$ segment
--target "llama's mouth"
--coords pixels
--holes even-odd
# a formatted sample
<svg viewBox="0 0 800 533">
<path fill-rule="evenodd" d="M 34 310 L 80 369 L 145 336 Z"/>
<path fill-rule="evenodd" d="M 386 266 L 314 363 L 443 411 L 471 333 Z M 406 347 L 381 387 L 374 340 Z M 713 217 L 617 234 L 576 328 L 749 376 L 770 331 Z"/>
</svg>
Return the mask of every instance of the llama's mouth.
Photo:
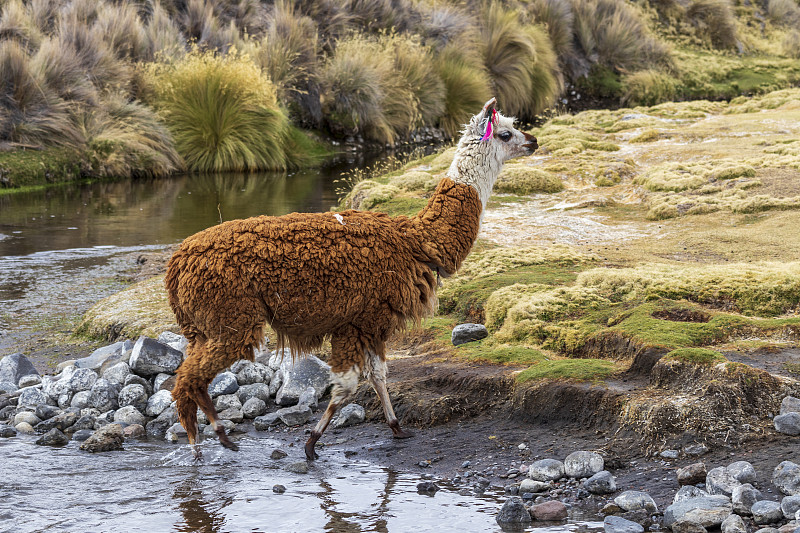
<svg viewBox="0 0 800 533">
<path fill-rule="evenodd" d="M 524 149 L 525 148 L 532 154 L 537 150 L 539 146 L 536 138 L 528 133 L 522 132 L 527 142 L 523 144 Z"/>
</svg>

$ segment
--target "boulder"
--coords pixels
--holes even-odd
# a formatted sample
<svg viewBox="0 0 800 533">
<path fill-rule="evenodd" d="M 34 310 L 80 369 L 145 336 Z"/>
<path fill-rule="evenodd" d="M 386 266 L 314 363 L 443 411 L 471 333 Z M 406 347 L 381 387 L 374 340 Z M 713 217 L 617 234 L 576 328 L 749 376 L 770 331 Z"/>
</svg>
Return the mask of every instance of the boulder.
<svg viewBox="0 0 800 533">
<path fill-rule="evenodd" d="M 241 409 L 243 405 L 236 394 L 224 394 L 216 397 L 214 401 L 214 405 L 218 412 L 226 410 L 232 408 Z"/>
<path fill-rule="evenodd" d="M 244 419 L 244 415 L 242 410 L 240 405 L 240 407 L 231 407 L 218 412 L 219 419 L 224 420 L 229 420 L 235 423 L 241 423 Z"/>
<path fill-rule="evenodd" d="M 266 430 L 270 427 L 276 425 L 280 419 L 278 412 L 274 412 L 264 415 L 260 416 L 254 419 L 253 423 L 256 430 L 262 431 Z"/>
<path fill-rule="evenodd" d="M 796 412 L 800 413 L 800 399 L 792 396 L 787 396 L 782 399 L 779 415 L 784 415 L 791 412 Z"/>
<path fill-rule="evenodd" d="M 146 419 L 136 407 L 132 405 L 128 405 L 120 408 L 114 414 L 114 423 L 121 423 L 126 425 L 137 424 L 144 426 L 146 423 Z"/>
<path fill-rule="evenodd" d="M 593 494 L 611 494 L 617 490 L 616 483 L 614 476 L 610 474 L 610 472 L 604 470 L 592 476 L 583 483 L 584 488 L 589 492 Z"/>
<path fill-rule="evenodd" d="M 61 446 L 65 445 L 69 442 L 69 438 L 62 432 L 58 428 L 53 428 L 36 440 L 35 444 L 39 445 L 52 446 Z"/>
<path fill-rule="evenodd" d="M 453 328 L 451 338 L 452 344 L 456 346 L 470 342 L 476 341 L 488 337 L 488 331 L 485 325 L 479 324 L 468 323 L 458 325 Z"/>
<path fill-rule="evenodd" d="M 132 383 L 122 388 L 119 393 L 117 399 L 119 407 L 122 408 L 129 406 L 133 406 L 140 412 L 146 409 L 148 402 L 148 396 L 144 386 L 137 383 Z"/>
<path fill-rule="evenodd" d="M 303 405 L 308 405 L 313 411 L 317 409 L 318 405 L 318 396 L 316 391 L 313 386 L 308 386 L 305 390 L 300 396 L 298 400 L 298 404 Z"/>
<path fill-rule="evenodd" d="M 252 397 L 246 401 L 242 407 L 242 412 L 244 417 L 248 418 L 253 419 L 262 415 L 266 413 L 267 407 L 266 403 L 260 398 Z"/>
<path fill-rule="evenodd" d="M 567 517 L 567 509 L 564 503 L 556 500 L 552 500 L 531 506 L 530 515 L 536 520 L 543 521 L 556 521 L 565 520 Z"/>
<path fill-rule="evenodd" d="M 253 398 L 259 399 L 266 403 L 270 400 L 269 385 L 262 383 L 253 384 L 240 386 L 237 392 L 241 403 L 244 405 L 249 400 Z"/>
<path fill-rule="evenodd" d="M 358 404 L 351 403 L 341 409 L 333 420 L 332 425 L 335 428 L 340 428 L 358 424 L 364 422 L 366 414 L 364 408 Z"/>
<path fill-rule="evenodd" d="M 496 518 L 497 523 L 502 527 L 523 528 L 531 523 L 532 519 L 521 498 L 517 496 L 512 496 L 506 500 Z"/>
<path fill-rule="evenodd" d="M 322 397 L 331 384 L 330 366 L 315 356 L 309 355 L 302 358 L 296 359 L 292 365 L 291 359 L 283 362 L 281 369 L 283 376 L 283 383 L 276 394 L 276 404 L 283 406 L 296 405 L 302 393 L 310 386 Z"/>
<path fill-rule="evenodd" d="M 312 414 L 310 407 L 303 405 L 296 405 L 294 406 L 281 409 L 276 412 L 281 421 L 288 426 L 294 426 L 304 424 L 309 421 Z"/>
<path fill-rule="evenodd" d="M 18 391 L 19 387 L 15 384 L 11 382 L 7 381 L 0 381 L 0 395 L 12 394 Z"/>
<path fill-rule="evenodd" d="M 610 515 L 605 517 L 603 524 L 604 528 L 604 533 L 644 533 L 644 527 L 637 523 L 614 515 Z"/>
<path fill-rule="evenodd" d="M 782 414 L 774 417 L 773 422 L 775 428 L 778 432 L 789 435 L 794 436 L 800 435 L 800 413 L 796 412 L 787 412 L 786 414 Z"/>
<path fill-rule="evenodd" d="M 166 390 L 159 390 L 148 399 L 146 404 L 145 413 L 147 416 L 154 417 L 158 416 L 171 405 L 173 399 L 170 391 Z"/>
<path fill-rule="evenodd" d="M 799 495 L 785 496 L 781 501 L 781 509 L 785 518 L 792 521 L 800 510 L 800 493 Z"/>
<path fill-rule="evenodd" d="M 752 506 L 758 501 L 763 499 L 761 492 L 755 488 L 750 483 L 746 483 L 737 487 L 733 490 L 731 498 L 734 512 L 735 512 L 741 515 L 750 515 Z"/>
<path fill-rule="evenodd" d="M 762 500 L 755 503 L 751 508 L 754 522 L 759 525 L 773 524 L 783 519 L 783 514 L 780 503 L 778 502 L 766 500 Z"/>
<path fill-rule="evenodd" d="M 283 369 L 281 368 L 276 371 L 271 380 L 269 384 L 269 393 L 271 397 L 276 397 L 278 392 L 283 384 Z"/>
<path fill-rule="evenodd" d="M 528 477 L 531 479 L 545 482 L 558 480 L 564 477 L 565 473 L 564 463 L 555 459 L 548 459 L 535 460 L 529 467 L 528 472 Z"/>
<path fill-rule="evenodd" d="M 117 383 L 121 385 L 124 384 L 126 379 L 131 373 L 129 365 L 125 362 L 118 362 L 104 371 L 102 377 L 110 382 Z"/>
<path fill-rule="evenodd" d="M 785 495 L 793 495 L 800 494 L 800 466 L 790 461 L 783 461 L 777 466 L 773 472 L 772 480 L 774 485 Z"/>
<path fill-rule="evenodd" d="M 33 434 L 35 431 L 32 425 L 27 422 L 21 422 L 14 425 L 14 429 L 15 429 L 17 433 L 29 434 Z M 4 425 L 0 427 L 9 427 Z"/>
<path fill-rule="evenodd" d="M 722 522 L 721 527 L 721 533 L 747 533 L 747 529 L 745 524 L 743 520 L 738 514 L 732 514 Z"/>
<path fill-rule="evenodd" d="M 96 419 L 94 416 L 88 415 L 84 415 L 79 418 L 73 425 L 68 428 L 68 431 L 73 433 L 82 430 L 86 429 L 90 430 L 94 430 Z"/>
<path fill-rule="evenodd" d="M 90 390 L 89 406 L 98 409 L 103 412 L 117 408 L 118 405 L 117 400 L 121 385 L 114 383 L 102 378 L 97 380 Z"/>
<path fill-rule="evenodd" d="M 711 495 L 723 495 L 730 498 L 734 489 L 742 483 L 738 482 L 725 467 L 718 467 L 709 471 L 706 478 L 706 491 Z"/>
<path fill-rule="evenodd" d="M 727 466 L 726 468 L 729 474 L 737 481 L 741 483 L 753 483 L 756 479 L 756 473 L 752 464 L 746 461 L 737 461 Z"/>
<path fill-rule="evenodd" d="M 158 373 L 153 380 L 153 391 L 156 392 L 162 390 L 167 390 L 171 391 L 174 387 L 174 383 L 176 379 L 176 375 L 165 373 Z"/>
<path fill-rule="evenodd" d="M 518 492 L 520 494 L 529 493 L 533 494 L 545 492 L 551 489 L 553 487 L 550 483 L 532 480 L 533 479 L 524 479 L 520 484 Z"/>
<path fill-rule="evenodd" d="M 680 520 L 690 520 L 699 524 L 706 528 L 720 525 L 732 512 L 732 506 L 728 497 L 721 495 L 713 495 L 707 497 L 691 498 L 671 505 L 665 510 L 664 514 L 663 525 L 669 528 L 676 522 Z"/>
<path fill-rule="evenodd" d="M 132 438 L 140 438 L 145 436 L 146 434 L 145 428 L 141 425 L 137 424 L 132 424 L 127 426 L 123 430 L 123 435 L 125 439 Z"/>
<path fill-rule="evenodd" d="M 168 428 L 178 421 L 177 411 L 174 407 L 170 406 L 153 420 L 147 423 L 145 427 L 148 435 L 153 437 L 164 438 Z"/>
<path fill-rule="evenodd" d="M 19 378 L 18 384 L 18 388 L 24 388 L 38 385 L 42 383 L 42 377 L 37 374 L 29 374 L 23 376 Z"/>
<path fill-rule="evenodd" d="M 706 533 L 707 530 L 701 525 L 693 521 L 683 519 L 685 520 L 680 520 L 674 523 L 671 528 L 673 533 Z"/>
<path fill-rule="evenodd" d="M 167 429 L 164 436 L 165 440 L 169 442 L 176 443 L 183 439 L 188 439 L 186 431 L 180 423 L 175 423 Z M 213 428 L 212 427 L 212 433 L 208 436 L 215 435 Z M 206 426 L 206 429 L 211 428 L 211 426 Z M 205 431 L 203 435 L 206 435 Z"/>
<path fill-rule="evenodd" d="M 188 340 L 181 335 L 170 331 L 164 331 L 159 336 L 157 340 L 161 343 L 168 346 L 185 355 L 188 344 Z"/>
<path fill-rule="evenodd" d="M 17 431 L 14 427 L 4 424 L 0 424 L 0 438 L 9 438 L 13 437 L 17 435 Z"/>
<path fill-rule="evenodd" d="M 698 463 L 694 463 L 682 468 L 679 468 L 676 473 L 679 485 L 695 485 L 706 481 L 707 471 L 705 464 L 701 462 Z"/>
<path fill-rule="evenodd" d="M 37 417 L 41 420 L 45 420 L 51 418 L 56 415 L 61 413 L 61 410 L 54 406 L 46 404 L 41 404 L 36 407 L 34 412 Z"/>
<path fill-rule="evenodd" d="M 81 444 L 80 449 L 91 453 L 123 449 L 124 433 L 122 426 L 120 424 L 112 423 L 104 426 L 96 431 L 87 439 Z"/>
<path fill-rule="evenodd" d="M 90 356 L 76 360 L 74 364 L 77 368 L 84 369 L 88 369 L 99 373 L 104 364 L 109 361 L 107 368 L 114 364 L 121 359 L 122 355 L 131 350 L 133 344 L 130 340 L 115 342 L 114 344 L 99 348 L 93 352 Z"/>
<path fill-rule="evenodd" d="M 16 426 L 16 425 L 24 422 L 30 424 L 31 426 L 35 426 L 42 421 L 32 412 L 30 411 L 21 411 L 16 414 L 13 419 L 13 425 Z"/>
<path fill-rule="evenodd" d="M 177 350 L 148 337 L 141 336 L 136 342 L 133 348 L 129 362 L 129 366 L 134 373 L 147 377 L 156 375 L 160 373 L 174 373 L 183 361 L 183 354 Z"/>
<path fill-rule="evenodd" d="M 75 424 L 78 419 L 78 414 L 72 412 L 66 411 L 41 422 L 35 426 L 35 430 L 39 433 L 46 433 L 53 429 L 57 429 L 63 431 Z"/>
<path fill-rule="evenodd" d="M 564 472 L 567 477 L 576 478 L 588 478 L 604 469 L 604 461 L 601 455 L 595 452 L 585 451 L 577 451 L 568 455 L 564 462 Z"/>
<path fill-rule="evenodd" d="M 152 385 L 150 381 L 138 375 L 132 373 L 127 376 L 124 381 L 123 388 L 128 386 L 132 384 L 137 384 L 142 386 L 145 390 L 146 395 L 148 396 L 152 395 L 153 391 Z"/>
<path fill-rule="evenodd" d="M 245 360 L 245 364 L 235 374 L 239 385 L 248 385 L 258 383 L 263 383 L 268 384 L 274 372 L 268 366 L 258 362 L 254 363 Z"/>
<path fill-rule="evenodd" d="M 17 406 L 23 408 L 35 408 L 39 405 L 49 403 L 50 399 L 40 388 L 34 387 L 29 387 L 20 390 Z"/>
<path fill-rule="evenodd" d="M 87 408 L 89 405 L 89 400 L 91 392 L 86 390 L 75 393 L 70 402 L 70 407 L 81 409 Z"/>
<path fill-rule="evenodd" d="M 8 382 L 18 386 L 20 378 L 29 375 L 40 375 L 28 358 L 20 353 L 15 353 L 6 356 L 0 359 L 0 382 Z"/>
<path fill-rule="evenodd" d="M 214 378 L 208 388 L 209 395 L 213 398 L 223 395 L 233 395 L 238 391 L 239 385 L 235 374 L 228 372 L 222 372 Z"/>
<path fill-rule="evenodd" d="M 95 431 L 91 429 L 82 429 L 77 431 L 72 434 L 72 440 L 79 442 L 83 442 L 89 438 Z"/>
<path fill-rule="evenodd" d="M 648 493 L 639 491 L 628 490 L 623 492 L 614 499 L 614 503 L 622 509 L 626 511 L 635 511 L 641 509 L 645 510 L 649 513 L 655 513 L 659 511 L 654 500 Z"/>
</svg>

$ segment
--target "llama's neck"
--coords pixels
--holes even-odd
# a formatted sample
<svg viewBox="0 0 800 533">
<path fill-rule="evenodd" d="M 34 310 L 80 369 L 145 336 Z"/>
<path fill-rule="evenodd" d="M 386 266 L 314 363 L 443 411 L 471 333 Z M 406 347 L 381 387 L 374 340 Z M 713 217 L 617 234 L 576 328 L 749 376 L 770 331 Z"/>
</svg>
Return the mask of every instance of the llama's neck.
<svg viewBox="0 0 800 533">
<path fill-rule="evenodd" d="M 491 151 L 491 147 L 476 138 L 461 138 L 453 161 L 446 174 L 453 182 L 473 186 L 478 194 L 481 205 L 481 212 L 484 212 L 495 182 L 502 167 L 502 163 Z"/>
<path fill-rule="evenodd" d="M 483 205 L 477 188 L 445 177 L 440 182 L 435 192 L 426 206 L 414 217 L 408 221 L 416 238 L 416 258 L 421 262 L 425 263 L 442 275 L 449 276 L 456 272 L 470 251 L 477 237 Z"/>
</svg>

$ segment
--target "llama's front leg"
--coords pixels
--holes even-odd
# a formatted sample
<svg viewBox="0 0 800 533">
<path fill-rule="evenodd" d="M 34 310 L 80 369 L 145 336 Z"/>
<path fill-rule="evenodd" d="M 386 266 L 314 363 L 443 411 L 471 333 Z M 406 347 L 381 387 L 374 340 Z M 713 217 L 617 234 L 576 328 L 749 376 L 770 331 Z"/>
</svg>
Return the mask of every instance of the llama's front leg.
<svg viewBox="0 0 800 533">
<path fill-rule="evenodd" d="M 323 415 L 315 427 L 305 445 L 305 453 L 308 460 L 312 461 L 318 458 L 315 448 L 317 442 L 324 432 L 337 411 L 347 399 L 354 394 L 357 387 L 360 374 L 360 369 L 354 365 L 350 370 L 343 372 L 333 372 L 333 386 L 331 394 L 331 399 Z"/>
<path fill-rule="evenodd" d="M 208 393 L 206 385 L 200 392 L 198 404 L 208 418 L 211 425 L 218 437 L 220 442 L 224 447 L 234 451 L 238 451 L 239 447 L 229 439 L 223 426 L 218 422 L 219 416 Z"/>
<path fill-rule="evenodd" d="M 412 437 L 413 433 L 402 430 L 393 408 L 388 392 L 386 384 L 387 365 L 385 361 L 381 360 L 379 356 L 373 352 L 369 352 L 369 379 L 381 402 L 386 420 L 388 425 L 392 431 L 394 438 L 402 439 Z"/>
</svg>

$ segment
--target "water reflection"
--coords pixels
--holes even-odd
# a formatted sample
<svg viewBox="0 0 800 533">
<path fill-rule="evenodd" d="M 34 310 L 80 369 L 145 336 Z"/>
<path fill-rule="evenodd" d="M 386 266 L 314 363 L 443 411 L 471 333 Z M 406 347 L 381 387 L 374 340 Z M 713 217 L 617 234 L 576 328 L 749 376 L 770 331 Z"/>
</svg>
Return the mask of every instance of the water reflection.
<svg viewBox="0 0 800 533">
<path fill-rule="evenodd" d="M 205 496 L 205 491 L 202 485 L 204 479 L 198 474 L 194 474 L 189 477 L 177 483 L 173 495 L 173 499 L 177 500 L 179 509 L 182 515 L 184 524 L 176 525 L 175 531 L 184 532 L 213 533 L 220 532 L 225 521 L 224 515 L 219 511 L 233 503 L 233 498 L 226 494 L 217 495 L 221 497 L 210 502 Z"/>
</svg>

